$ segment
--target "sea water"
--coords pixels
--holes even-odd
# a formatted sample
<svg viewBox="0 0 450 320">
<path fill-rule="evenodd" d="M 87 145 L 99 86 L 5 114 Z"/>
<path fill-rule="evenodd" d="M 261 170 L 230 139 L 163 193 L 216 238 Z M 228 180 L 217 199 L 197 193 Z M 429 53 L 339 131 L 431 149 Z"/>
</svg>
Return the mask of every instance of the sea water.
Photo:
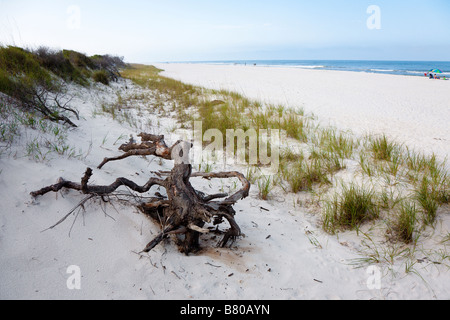
<svg viewBox="0 0 450 320">
<path fill-rule="evenodd" d="M 193 63 L 205 63 L 214 64 L 237 65 L 258 66 L 271 67 L 287 67 L 307 69 L 348 71 L 359 72 L 402 75 L 415 76 L 423 76 L 433 69 L 439 69 L 443 72 L 442 76 L 450 77 L 450 61 L 380 61 L 358 60 L 234 60 L 232 61 L 198 61 Z"/>
</svg>

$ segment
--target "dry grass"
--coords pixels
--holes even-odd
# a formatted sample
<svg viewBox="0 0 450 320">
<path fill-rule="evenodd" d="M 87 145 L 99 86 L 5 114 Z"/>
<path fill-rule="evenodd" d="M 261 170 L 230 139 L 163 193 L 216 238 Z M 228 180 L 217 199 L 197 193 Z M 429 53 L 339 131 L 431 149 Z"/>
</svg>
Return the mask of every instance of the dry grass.
<svg viewBox="0 0 450 320">
<path fill-rule="evenodd" d="M 210 129 L 217 129 L 223 134 L 225 146 L 226 130 L 277 129 L 284 131 L 291 147 L 283 149 L 280 156 L 280 168 L 278 176 L 258 178 L 257 167 L 248 166 L 247 173 L 248 178 L 258 186 L 261 199 L 269 199 L 278 185 L 285 192 L 314 194 L 324 193 L 314 199 L 317 208 L 321 208 L 323 227 L 327 232 L 334 233 L 343 229 L 357 229 L 367 221 L 376 221 L 382 217 L 392 222 L 393 228 L 387 228 L 386 232 L 392 240 L 392 234 L 396 234 L 395 240 L 410 244 L 420 229 L 415 225 L 420 219 L 424 225 L 433 225 L 437 218 L 437 212 L 440 207 L 449 203 L 450 193 L 450 180 L 444 164 L 437 161 L 435 156 L 428 157 L 389 140 L 386 136 L 357 138 L 350 132 L 342 132 L 334 128 L 320 126 L 316 124 L 313 115 L 306 115 L 303 109 L 295 110 L 281 106 L 269 105 L 248 99 L 240 94 L 224 90 L 209 90 L 189 85 L 160 75 L 161 70 L 151 66 L 136 65 L 122 72 L 124 76 L 153 92 L 155 109 L 169 108 L 178 120 L 180 127 L 193 128 L 193 121 L 202 121 L 203 134 Z M 359 174 L 365 181 L 364 187 L 358 187 L 352 182 L 339 186 L 334 183 L 336 175 L 347 167 L 348 161 L 361 164 Z"/>
</svg>

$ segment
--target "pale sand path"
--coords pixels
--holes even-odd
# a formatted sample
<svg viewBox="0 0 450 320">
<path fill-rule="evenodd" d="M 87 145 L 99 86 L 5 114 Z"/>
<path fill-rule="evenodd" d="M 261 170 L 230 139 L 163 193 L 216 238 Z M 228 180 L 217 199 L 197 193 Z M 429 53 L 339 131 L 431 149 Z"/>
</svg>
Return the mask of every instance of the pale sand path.
<svg viewBox="0 0 450 320">
<path fill-rule="evenodd" d="M 261 67 L 234 65 L 178 64 L 155 64 L 159 68 L 164 69 L 163 75 L 188 83 L 214 89 L 225 89 L 239 92 L 250 98 L 293 107 L 300 106 L 308 113 L 314 113 L 322 122 L 331 124 L 341 129 L 350 130 L 359 135 L 368 134 L 385 134 L 401 143 L 430 154 L 435 152 L 442 160 L 450 155 L 450 81 L 433 80 L 423 77 L 402 76 L 338 71 L 314 70 L 295 68 Z"/>
</svg>

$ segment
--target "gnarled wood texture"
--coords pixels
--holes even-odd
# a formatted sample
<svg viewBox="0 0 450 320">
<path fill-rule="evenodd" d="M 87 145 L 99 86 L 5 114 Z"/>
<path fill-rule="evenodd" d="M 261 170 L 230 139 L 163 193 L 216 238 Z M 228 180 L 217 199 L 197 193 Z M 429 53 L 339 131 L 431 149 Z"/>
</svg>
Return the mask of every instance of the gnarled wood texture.
<svg viewBox="0 0 450 320">
<path fill-rule="evenodd" d="M 241 231 L 235 220 L 235 213 L 233 206 L 240 200 L 249 196 L 250 184 L 244 176 L 238 172 L 200 173 L 192 173 L 192 165 L 186 162 L 186 156 L 193 145 L 179 141 L 169 148 L 164 140 L 164 136 L 159 136 L 142 133 L 139 136 L 142 142 L 138 145 L 132 137 L 129 142 L 118 148 L 125 153 L 115 158 L 105 158 L 98 168 L 103 168 L 107 163 L 124 159 L 133 156 L 154 156 L 175 161 L 174 168 L 169 172 L 165 172 L 167 179 L 150 178 L 146 184 L 141 186 L 125 178 L 119 178 L 109 186 L 103 186 L 89 185 L 89 181 L 93 174 L 92 169 L 88 168 L 82 178 L 80 183 L 68 181 L 61 178 L 53 185 L 31 193 L 33 197 L 42 196 L 50 192 L 57 192 L 64 188 L 77 190 L 94 197 L 102 197 L 110 195 L 120 187 L 124 186 L 140 194 L 149 192 L 153 186 L 159 186 L 166 189 L 167 197 L 163 197 L 159 193 L 157 198 L 152 198 L 139 204 L 138 208 L 161 225 L 162 232 L 144 248 L 143 252 L 149 252 L 170 235 L 177 234 L 184 234 L 184 240 L 179 241 L 180 250 L 186 254 L 199 250 L 199 236 L 204 233 L 208 233 L 210 229 L 203 229 L 206 223 L 222 224 L 224 220 L 228 221 L 230 228 L 219 243 L 219 246 L 224 247 L 241 235 Z M 242 188 L 232 195 L 222 194 L 206 195 L 194 189 L 189 180 L 193 177 L 198 177 L 206 179 L 219 179 L 238 178 L 242 184 Z"/>
</svg>

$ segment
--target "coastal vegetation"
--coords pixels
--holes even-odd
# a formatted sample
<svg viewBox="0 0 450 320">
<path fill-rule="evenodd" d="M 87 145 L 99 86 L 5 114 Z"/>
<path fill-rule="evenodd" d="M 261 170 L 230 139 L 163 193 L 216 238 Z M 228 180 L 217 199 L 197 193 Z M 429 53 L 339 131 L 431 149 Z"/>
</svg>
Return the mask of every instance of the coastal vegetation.
<svg viewBox="0 0 450 320">
<path fill-rule="evenodd" d="M 120 76 L 119 69 L 126 66 L 122 58 L 108 55 L 98 55 L 90 57 L 78 52 L 69 50 L 56 50 L 45 47 L 40 47 L 33 50 L 10 46 L 0 46 L 0 141 L 2 145 L 0 149 L 0 155 L 9 154 L 10 146 L 22 135 L 26 135 L 27 129 L 37 133 L 24 141 L 24 156 L 39 162 L 47 161 L 53 155 L 65 156 L 69 158 L 85 158 L 83 151 L 73 146 L 68 136 L 70 128 L 77 128 L 76 121 L 80 120 L 81 115 L 71 104 L 74 97 L 69 91 L 69 86 L 77 86 L 88 89 L 98 82 L 108 85 L 110 81 L 116 81 Z"/>
<path fill-rule="evenodd" d="M 140 116 L 143 108 L 161 118 L 172 118 L 177 123 L 165 129 L 172 133 L 181 130 L 193 130 L 195 121 L 202 121 L 202 134 L 213 128 L 222 132 L 225 144 L 226 130 L 261 130 L 279 129 L 286 134 L 281 150 L 278 174 L 266 177 L 262 172 L 264 167 L 261 163 L 238 168 L 255 187 L 257 197 L 265 201 L 283 198 L 315 215 L 322 229 L 329 234 L 338 235 L 348 232 L 355 232 L 372 243 L 372 252 L 365 254 L 378 257 L 367 262 L 381 261 L 380 243 L 374 244 L 370 230 L 382 230 L 383 243 L 394 248 L 407 247 L 414 251 L 420 240 L 436 228 L 440 215 L 448 214 L 450 203 L 450 178 L 445 161 L 434 155 L 424 154 L 386 136 L 356 136 L 351 132 L 320 124 L 317 118 L 303 109 L 254 101 L 238 93 L 225 90 L 214 90 L 193 86 L 161 75 L 162 70 L 148 65 L 125 65 L 121 58 L 109 56 L 89 56 L 73 51 L 47 49 L 27 50 L 14 47 L 0 47 L 0 91 L 15 103 L 2 99 L 1 106 L 0 141 L 10 146 L 22 125 L 40 131 L 44 138 L 27 141 L 26 152 L 31 159 L 44 162 L 50 152 L 70 158 L 83 158 L 85 154 L 71 146 L 67 138 L 67 127 L 76 127 L 73 118 L 79 119 L 79 112 L 70 107 L 71 98 L 67 93 L 67 87 L 72 84 L 87 88 L 99 83 L 106 85 L 122 77 L 130 80 L 142 89 L 141 93 L 117 91 L 116 102 L 104 102 L 92 113 L 108 115 L 115 120 L 138 129 L 155 126 L 155 122 Z M 213 160 L 198 165 L 198 171 L 213 172 L 215 164 Z"/>
<path fill-rule="evenodd" d="M 9 46 L 0 46 L 0 92 L 13 99 L 9 102 L 29 115 L 38 115 L 55 122 L 60 122 L 76 128 L 76 125 L 70 117 L 75 116 L 79 121 L 79 113 L 70 106 L 71 97 L 67 95 L 67 86 L 72 83 L 87 87 L 91 85 L 91 80 L 108 85 L 110 80 L 117 80 L 120 75 L 118 69 L 126 66 L 122 58 L 106 55 L 102 56 L 98 55 L 90 57 L 78 52 L 69 50 L 54 50 L 43 46 L 35 50 Z"/>
<path fill-rule="evenodd" d="M 384 136 L 374 136 L 358 137 L 350 132 L 343 132 L 335 128 L 320 125 L 313 114 L 308 114 L 303 110 L 253 101 L 238 93 L 225 90 L 211 90 L 190 85 L 160 75 L 161 70 L 152 66 L 134 65 L 123 71 L 123 76 L 152 92 L 152 105 L 160 111 L 173 114 L 178 122 L 178 128 L 193 128 L 194 121 L 201 120 L 203 133 L 210 129 L 219 129 L 225 135 L 227 129 L 280 129 L 286 133 L 286 143 L 280 155 L 280 169 L 277 175 L 269 177 L 260 174 L 261 165 L 243 168 L 251 182 L 256 184 L 260 198 L 266 200 L 277 194 L 298 194 L 304 197 L 297 202 L 317 214 L 324 230 L 332 235 L 349 229 L 361 232 L 377 224 L 384 228 L 386 237 L 392 243 L 408 244 L 416 243 L 427 227 L 434 227 L 440 212 L 449 212 L 450 178 L 444 161 L 439 161 L 435 155 L 425 155 Z"/>
</svg>

